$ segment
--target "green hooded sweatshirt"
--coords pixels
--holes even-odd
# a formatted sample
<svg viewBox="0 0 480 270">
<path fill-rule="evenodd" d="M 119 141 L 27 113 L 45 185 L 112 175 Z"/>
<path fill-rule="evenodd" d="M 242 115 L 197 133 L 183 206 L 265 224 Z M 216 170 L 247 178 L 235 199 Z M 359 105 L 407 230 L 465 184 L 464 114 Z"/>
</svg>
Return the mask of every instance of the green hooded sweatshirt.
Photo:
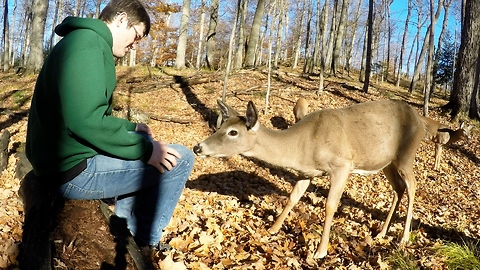
<svg viewBox="0 0 480 270">
<path fill-rule="evenodd" d="M 123 119 L 112 116 L 112 96 L 116 83 L 115 63 L 112 51 L 113 40 L 111 32 L 103 21 L 96 19 L 68 17 L 61 24 L 56 27 L 55 31 L 58 35 L 63 37 L 48 55 L 37 79 L 29 113 L 26 143 L 26 154 L 33 167 L 34 173 L 38 176 L 52 176 L 70 169 L 85 159 L 100 154 L 127 160 L 141 159 L 145 162 L 149 160 L 153 149 L 152 143 L 140 135 L 129 131 L 135 131 L 136 124 Z"/>
</svg>

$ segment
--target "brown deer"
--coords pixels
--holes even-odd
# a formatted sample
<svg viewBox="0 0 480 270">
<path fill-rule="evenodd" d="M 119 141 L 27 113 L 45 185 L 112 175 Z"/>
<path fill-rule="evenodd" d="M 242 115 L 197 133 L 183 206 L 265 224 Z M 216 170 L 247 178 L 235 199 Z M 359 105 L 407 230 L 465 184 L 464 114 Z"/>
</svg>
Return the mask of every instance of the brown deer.
<svg viewBox="0 0 480 270">
<path fill-rule="evenodd" d="M 442 150 L 443 145 L 449 145 L 454 143 L 460 140 L 468 139 L 471 130 L 474 126 L 465 126 L 465 122 L 461 122 L 459 129 L 455 130 L 450 129 L 445 125 L 424 116 L 425 121 L 430 123 L 430 127 L 433 128 L 428 132 L 432 135 L 430 140 L 435 143 L 435 157 L 434 170 L 438 170 L 440 165 Z"/>
<path fill-rule="evenodd" d="M 219 100 L 218 102 L 224 121 L 218 131 L 194 147 L 194 152 L 201 157 L 225 157 L 237 154 L 262 160 L 276 166 L 291 168 L 299 171 L 308 178 L 299 180 L 293 189 L 283 211 L 269 230 L 272 234 L 278 231 L 289 212 L 305 192 L 310 183 L 310 179 L 327 171 L 330 177 L 330 188 L 326 202 L 326 214 L 321 242 L 313 258 L 321 258 L 326 257 L 331 225 L 347 180 L 350 173 L 365 174 L 377 173 L 382 169 L 395 191 L 392 204 L 384 225 L 378 236 L 383 238 L 387 232 L 393 215 L 397 210 L 403 194 L 407 189 L 408 207 L 402 241 L 408 242 L 416 185 L 413 168 L 416 151 L 426 134 L 427 124 L 413 108 L 401 101 L 386 100 L 363 103 L 340 109 L 327 109 L 310 113 L 301 121 L 286 130 L 271 130 L 260 124 L 257 110 L 252 102 L 248 103 L 245 117 L 239 116 L 237 112 Z"/>
<path fill-rule="evenodd" d="M 307 100 L 304 98 L 302 97 L 298 99 L 293 109 L 293 113 L 295 118 L 295 123 L 296 123 L 306 115 L 308 114 L 309 105 Z"/>
</svg>

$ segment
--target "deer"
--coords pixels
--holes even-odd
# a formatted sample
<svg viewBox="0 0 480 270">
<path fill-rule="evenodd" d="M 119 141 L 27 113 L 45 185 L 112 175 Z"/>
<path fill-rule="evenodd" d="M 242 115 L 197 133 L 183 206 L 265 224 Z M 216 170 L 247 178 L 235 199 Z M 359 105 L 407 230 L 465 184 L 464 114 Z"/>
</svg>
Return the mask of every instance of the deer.
<svg viewBox="0 0 480 270">
<path fill-rule="evenodd" d="M 296 123 L 306 115 L 308 114 L 309 105 L 307 100 L 304 98 L 302 97 L 298 99 L 293 109 L 293 113 L 295 118 L 295 123 Z"/>
<path fill-rule="evenodd" d="M 459 129 L 455 130 L 451 129 L 447 126 L 427 117 L 424 117 L 424 121 L 432 123 L 431 124 L 432 129 L 428 132 L 432 135 L 430 139 L 435 145 L 435 154 L 434 170 L 438 170 L 440 165 L 441 157 L 443 146 L 452 144 L 460 140 L 464 140 L 469 138 L 471 129 L 474 127 L 470 125 L 466 126 L 465 122 L 461 122 Z"/>
<path fill-rule="evenodd" d="M 291 192 L 284 208 L 268 232 L 274 234 L 279 231 L 289 212 L 304 194 L 313 178 L 326 172 L 330 178 L 330 187 L 326 201 L 324 225 L 320 243 L 313 256 L 314 260 L 326 257 L 332 222 L 348 178 L 351 173 L 366 175 L 383 171 L 394 191 L 391 207 L 381 231 L 377 236 L 381 238 L 385 236 L 389 228 L 393 214 L 397 211 L 400 202 L 406 190 L 408 198 L 408 206 L 401 243 L 408 242 L 416 187 L 416 181 L 413 171 L 413 165 L 417 149 L 426 134 L 428 124 L 413 108 L 403 101 L 395 100 L 372 101 L 338 109 L 326 109 L 310 113 L 297 123 L 286 130 L 276 130 L 265 127 L 260 123 L 257 109 L 252 101 L 248 102 L 245 116 L 241 116 L 232 108 L 218 99 L 223 122 L 218 130 L 203 141 L 194 146 L 193 150 L 196 155 L 202 158 L 211 157 L 229 157 L 237 154 L 258 159 L 275 166 L 293 169 L 301 173 L 302 179 L 298 180 Z"/>
</svg>

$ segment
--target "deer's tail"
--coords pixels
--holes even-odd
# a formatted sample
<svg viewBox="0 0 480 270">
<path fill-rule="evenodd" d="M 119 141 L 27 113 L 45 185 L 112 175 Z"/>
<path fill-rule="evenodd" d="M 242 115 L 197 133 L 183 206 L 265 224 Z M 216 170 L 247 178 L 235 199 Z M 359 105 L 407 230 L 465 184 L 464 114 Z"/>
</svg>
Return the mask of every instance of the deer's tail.
<svg viewBox="0 0 480 270">
<path fill-rule="evenodd" d="M 57 224 L 59 214 L 64 204 L 64 199 L 59 195 L 55 189 L 50 187 L 39 181 L 31 170 L 22 180 L 19 191 L 19 195 L 23 201 L 24 205 L 24 221 L 22 241 L 18 258 L 20 269 L 53 269 L 52 252 L 53 247 L 51 239 L 51 235 Z"/>
</svg>

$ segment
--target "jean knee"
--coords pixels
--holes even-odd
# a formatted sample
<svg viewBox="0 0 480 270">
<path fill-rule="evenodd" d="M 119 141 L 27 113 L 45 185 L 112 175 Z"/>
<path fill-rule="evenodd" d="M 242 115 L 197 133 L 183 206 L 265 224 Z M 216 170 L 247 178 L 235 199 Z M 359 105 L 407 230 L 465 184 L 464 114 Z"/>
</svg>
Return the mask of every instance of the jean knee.
<svg viewBox="0 0 480 270">
<path fill-rule="evenodd" d="M 175 149 L 181 155 L 181 159 L 180 160 L 184 161 L 191 167 L 193 167 L 193 165 L 195 157 L 194 153 L 188 148 L 186 146 L 178 144 L 173 144 L 169 146 Z"/>
</svg>

